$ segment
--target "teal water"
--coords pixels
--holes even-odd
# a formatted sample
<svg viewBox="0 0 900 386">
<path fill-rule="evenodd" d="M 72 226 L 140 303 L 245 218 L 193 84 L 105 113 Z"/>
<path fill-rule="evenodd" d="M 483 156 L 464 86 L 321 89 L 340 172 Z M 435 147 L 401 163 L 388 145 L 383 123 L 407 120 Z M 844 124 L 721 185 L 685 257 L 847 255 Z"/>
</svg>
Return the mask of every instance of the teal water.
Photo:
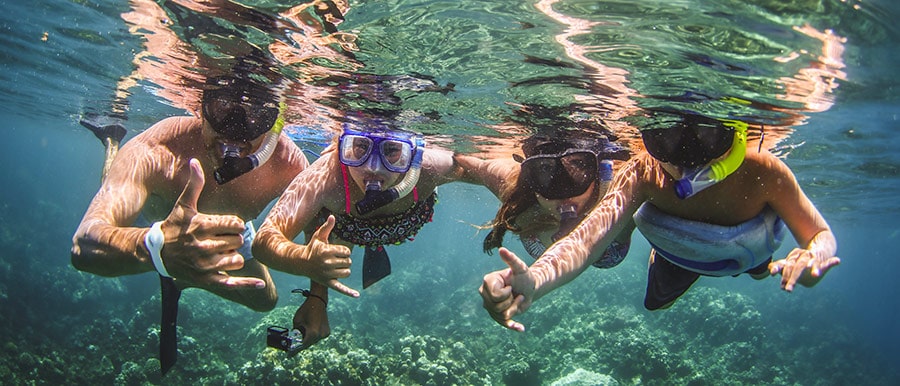
<svg viewBox="0 0 900 386">
<path fill-rule="evenodd" d="M 185 1 L 0 1 L 0 126 L 6 139 L 0 176 L 0 378 L 4 384 L 471 384 L 897 384 L 900 350 L 897 247 L 900 243 L 900 174 L 896 50 L 900 35 L 894 21 L 900 13 L 893 1 L 800 0 L 796 1 L 389 1 L 351 2 L 337 33 L 300 28 L 322 20 L 306 9 L 306 24 L 280 14 L 301 3 L 282 1 L 243 1 L 256 12 L 226 20 Z M 68 263 L 71 237 L 99 183 L 104 149 L 77 121 L 87 113 L 125 115 L 129 139 L 163 117 L 187 114 L 191 107 L 190 81 L 247 46 L 270 48 L 282 45 L 297 60 L 282 59 L 276 68 L 291 80 L 292 125 L 315 139 L 346 111 L 375 107 L 428 134 L 432 143 L 463 152 L 481 151 L 546 127 L 585 124 L 600 118 L 628 144 L 638 126 L 655 123 L 639 117 L 642 109 L 661 107 L 695 111 L 715 117 L 738 117 L 765 128 L 772 147 L 783 158 L 834 230 L 842 263 L 817 287 L 784 294 L 774 278 L 757 283 L 745 277 L 702 280 L 669 310 L 651 313 L 642 308 L 648 244 L 638 235 L 626 261 L 613 270 L 592 270 L 538 302 L 520 319 L 529 329 L 520 335 L 499 327 L 483 311 L 477 289 L 484 274 L 504 266 L 498 257 L 481 253 L 484 232 L 473 227 L 491 220 L 499 202 L 481 187 L 459 184 L 443 186 L 435 219 L 410 243 L 390 248 L 395 273 L 354 300 L 333 295 L 328 309 L 332 336 L 293 358 L 264 347 L 265 326 L 287 324 L 300 299 L 289 290 L 308 286 L 308 279 L 274 273 L 281 300 L 272 313 L 255 313 L 196 289 L 184 292 L 179 318 L 180 357 L 173 371 L 161 379 L 157 359 L 159 292 L 154 275 L 105 278 L 79 272 Z M 167 30 L 181 43 L 175 50 L 153 45 Z M 525 252 L 510 236 L 505 243 L 521 254 Z M 778 253 L 783 256 L 795 245 L 787 241 Z M 359 287 L 358 272 L 345 281 Z M 297 141 L 313 149 L 316 141 Z"/>
</svg>

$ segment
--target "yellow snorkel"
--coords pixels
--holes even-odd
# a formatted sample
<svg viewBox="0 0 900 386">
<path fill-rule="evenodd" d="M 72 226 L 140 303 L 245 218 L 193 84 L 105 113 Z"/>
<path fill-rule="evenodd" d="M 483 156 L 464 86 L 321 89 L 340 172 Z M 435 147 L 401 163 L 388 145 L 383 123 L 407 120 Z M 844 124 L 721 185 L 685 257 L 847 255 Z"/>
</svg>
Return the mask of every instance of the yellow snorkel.
<svg viewBox="0 0 900 386">
<path fill-rule="evenodd" d="M 684 176 L 676 182 L 675 187 L 676 193 L 679 198 L 684 199 L 689 197 L 714 184 L 723 180 L 735 171 L 742 163 L 746 154 L 746 149 L 748 125 L 743 122 L 735 120 L 720 120 L 724 125 L 734 129 L 734 138 L 729 155 L 723 159 L 695 170 L 686 172 Z"/>
</svg>

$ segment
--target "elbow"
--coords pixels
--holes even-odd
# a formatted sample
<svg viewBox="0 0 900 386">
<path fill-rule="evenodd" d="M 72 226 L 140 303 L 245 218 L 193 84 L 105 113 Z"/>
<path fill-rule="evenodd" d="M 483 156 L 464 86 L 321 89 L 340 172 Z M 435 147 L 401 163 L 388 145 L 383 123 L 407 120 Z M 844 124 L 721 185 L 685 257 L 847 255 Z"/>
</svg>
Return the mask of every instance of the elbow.
<svg viewBox="0 0 900 386">
<path fill-rule="evenodd" d="M 273 288 L 269 297 L 267 295 L 266 299 L 253 307 L 251 308 L 255 311 L 260 312 L 268 312 L 274 310 L 277 303 L 278 297 Z"/>
<path fill-rule="evenodd" d="M 89 271 L 88 259 L 83 252 L 82 248 L 77 238 L 73 242 L 70 257 L 71 265 L 76 269 L 80 271 Z"/>
<path fill-rule="evenodd" d="M 244 305 L 256 312 L 268 312 L 273 310 L 277 304 L 278 298 L 274 283 L 269 279 L 266 288 L 262 290 L 266 292 L 264 295 L 254 299 L 255 300 Z"/>
</svg>

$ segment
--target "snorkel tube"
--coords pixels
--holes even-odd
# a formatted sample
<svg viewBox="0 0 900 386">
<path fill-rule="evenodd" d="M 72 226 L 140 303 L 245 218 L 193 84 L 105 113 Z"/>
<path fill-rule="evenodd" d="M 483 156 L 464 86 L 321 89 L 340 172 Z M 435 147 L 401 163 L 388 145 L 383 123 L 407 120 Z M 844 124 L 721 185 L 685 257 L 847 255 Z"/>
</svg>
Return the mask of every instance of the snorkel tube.
<svg viewBox="0 0 900 386">
<path fill-rule="evenodd" d="M 747 133 L 748 127 L 746 123 L 734 120 L 721 120 L 724 125 L 733 128 L 735 132 L 730 154 L 724 159 L 697 169 L 686 172 L 684 176 L 675 183 L 675 187 L 676 195 L 681 199 L 685 199 L 723 180 L 737 169 L 742 163 L 745 157 L 746 151 Z"/>
<path fill-rule="evenodd" d="M 365 197 L 355 205 L 357 210 L 360 214 L 366 214 L 408 195 L 415 187 L 419 179 L 425 143 L 423 136 L 420 133 L 414 136 L 415 146 L 413 150 L 414 154 L 409 169 L 406 173 L 405 177 L 397 184 L 389 190 L 382 191 L 380 182 L 374 181 L 367 184 L 366 189 Z"/>
<path fill-rule="evenodd" d="M 221 185 L 230 181 L 266 163 L 274 152 L 278 142 L 278 138 L 285 124 L 284 113 L 287 105 L 282 102 L 279 107 L 279 114 L 271 129 L 267 132 L 258 150 L 246 157 L 241 157 L 234 152 L 225 151 L 222 166 L 214 171 L 214 177 L 217 183 Z"/>
</svg>

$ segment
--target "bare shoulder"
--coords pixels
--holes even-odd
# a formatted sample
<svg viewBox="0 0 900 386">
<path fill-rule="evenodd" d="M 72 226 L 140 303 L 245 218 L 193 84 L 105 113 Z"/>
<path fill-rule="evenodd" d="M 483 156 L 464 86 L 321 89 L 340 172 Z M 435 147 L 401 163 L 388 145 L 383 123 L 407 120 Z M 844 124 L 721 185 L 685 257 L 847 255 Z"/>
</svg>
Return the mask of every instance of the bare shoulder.
<svg viewBox="0 0 900 386">
<path fill-rule="evenodd" d="M 788 166 L 779 158 L 767 151 L 764 150 L 760 152 L 748 152 L 745 157 L 743 167 L 747 169 L 750 174 L 762 183 L 779 185 L 787 183 L 792 184 L 796 183 L 794 174 Z"/>
<path fill-rule="evenodd" d="M 294 176 L 298 173 L 307 168 L 310 164 L 308 160 L 300 147 L 295 144 L 286 134 L 279 137 L 279 142 L 273 157 L 278 169 L 290 174 L 290 178 Z"/>
</svg>

